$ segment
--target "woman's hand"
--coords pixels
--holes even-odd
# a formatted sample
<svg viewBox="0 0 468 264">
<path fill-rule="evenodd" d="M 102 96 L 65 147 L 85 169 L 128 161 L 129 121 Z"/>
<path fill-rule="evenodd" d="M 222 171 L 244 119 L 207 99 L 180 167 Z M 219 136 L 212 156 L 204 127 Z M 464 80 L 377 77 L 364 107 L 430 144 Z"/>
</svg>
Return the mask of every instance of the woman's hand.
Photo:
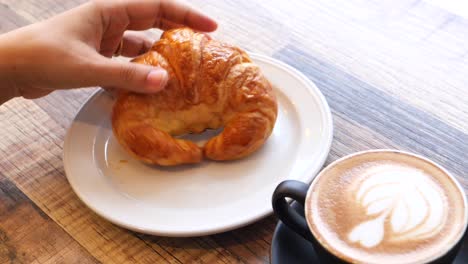
<svg viewBox="0 0 468 264">
<path fill-rule="evenodd" d="M 27 26 L 0 36 L 0 103 L 16 96 L 22 96 L 26 98 L 35 98 L 46 95 L 54 90 L 96 86 L 111 87 L 145 93 L 157 92 L 163 88 L 167 79 L 167 74 L 163 69 L 127 62 L 121 62 L 111 59 L 123 39 L 121 54 L 128 57 L 134 57 L 147 51 L 151 46 L 151 41 L 134 31 L 145 30 L 151 28 L 159 28 L 164 30 L 176 27 L 187 26 L 199 31 L 210 32 L 216 29 L 217 25 L 215 21 L 181 2 L 166 0 L 100 0 L 89 2 L 45 21 Z"/>
</svg>

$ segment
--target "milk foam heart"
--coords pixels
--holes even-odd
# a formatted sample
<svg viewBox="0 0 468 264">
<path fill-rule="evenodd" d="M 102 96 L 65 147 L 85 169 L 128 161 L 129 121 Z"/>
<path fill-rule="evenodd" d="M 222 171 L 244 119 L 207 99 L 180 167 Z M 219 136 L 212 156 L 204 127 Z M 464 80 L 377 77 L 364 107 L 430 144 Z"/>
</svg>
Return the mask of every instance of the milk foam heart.
<svg viewBox="0 0 468 264">
<path fill-rule="evenodd" d="M 407 240 L 420 240 L 429 238 L 437 234 L 443 226 L 447 218 L 447 209 L 443 190 L 419 169 L 391 164 L 383 164 L 379 166 L 370 168 L 362 174 L 362 179 L 355 192 L 355 203 L 362 208 L 369 219 L 353 228 L 347 238 L 352 242 L 357 242 L 366 247 L 375 247 L 386 239 L 390 242 L 397 243 Z M 391 225 L 385 234 L 384 226 L 386 222 Z"/>
<path fill-rule="evenodd" d="M 459 185 L 440 167 L 420 157 L 396 152 L 371 152 L 346 159 L 324 170 L 312 184 L 305 206 L 307 221 L 312 232 L 325 247 L 340 257 L 351 262 L 368 263 L 424 263 L 442 254 L 460 238 L 465 229 L 467 218 L 465 196 Z"/>
</svg>

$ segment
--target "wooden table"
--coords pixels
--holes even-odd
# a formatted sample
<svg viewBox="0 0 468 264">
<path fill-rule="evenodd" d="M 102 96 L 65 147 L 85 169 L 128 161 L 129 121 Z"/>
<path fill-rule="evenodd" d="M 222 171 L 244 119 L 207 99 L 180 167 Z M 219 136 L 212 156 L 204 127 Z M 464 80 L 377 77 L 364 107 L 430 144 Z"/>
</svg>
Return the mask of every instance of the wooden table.
<svg viewBox="0 0 468 264">
<path fill-rule="evenodd" d="M 468 192 L 468 20 L 419 0 L 394 0 L 382 1 L 360 0 L 288 0 L 253 1 L 247 0 L 218 1 L 194 0 L 193 4 L 219 20 L 220 28 L 213 36 L 235 43 L 248 50 L 272 56 L 299 69 L 315 82 L 326 97 L 333 112 L 335 131 L 333 144 L 327 163 L 355 151 L 377 148 L 396 148 L 422 154 L 444 165 L 458 177 L 464 187 Z M 273 216 L 241 229 L 217 235 L 197 238 L 168 238 L 142 235 L 120 228 L 97 216 L 82 203 L 71 189 L 66 179 L 61 158 L 64 135 L 78 109 L 97 88 L 56 92 L 45 98 L 34 100 L 15 99 L 0 107 L 0 263 L 239 263 L 267 263 L 271 260 L 269 251 L 276 220 Z M 80 4 L 84 0 L 0 0 L 0 33 L 44 19 Z M 153 36 L 159 36 L 160 31 L 154 31 Z"/>
</svg>

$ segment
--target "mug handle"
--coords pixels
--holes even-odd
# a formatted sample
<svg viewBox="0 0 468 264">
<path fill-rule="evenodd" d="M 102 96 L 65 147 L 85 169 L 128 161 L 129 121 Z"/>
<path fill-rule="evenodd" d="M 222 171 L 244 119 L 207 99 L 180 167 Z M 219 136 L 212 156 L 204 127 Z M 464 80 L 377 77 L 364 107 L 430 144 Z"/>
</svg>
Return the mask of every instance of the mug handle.
<svg viewBox="0 0 468 264">
<path fill-rule="evenodd" d="M 309 186 L 302 182 L 294 180 L 287 180 L 280 183 L 276 188 L 273 194 L 272 199 L 272 204 L 274 212 L 283 223 L 290 228 L 307 240 L 311 242 L 315 242 L 310 232 L 305 218 L 298 214 L 289 204 L 286 200 L 286 198 L 291 198 L 299 203 L 304 207 L 305 201 Z"/>
<path fill-rule="evenodd" d="M 299 203 L 304 207 L 305 201 L 309 187 L 308 185 L 302 182 L 294 180 L 287 180 L 280 183 L 276 188 L 272 196 L 272 203 L 274 212 L 283 223 L 311 243 L 321 263 L 325 263 L 342 264 L 346 263 L 327 251 L 314 237 L 309 229 L 305 218 L 303 217 L 292 208 L 286 200 L 287 197 L 297 201 Z"/>
</svg>

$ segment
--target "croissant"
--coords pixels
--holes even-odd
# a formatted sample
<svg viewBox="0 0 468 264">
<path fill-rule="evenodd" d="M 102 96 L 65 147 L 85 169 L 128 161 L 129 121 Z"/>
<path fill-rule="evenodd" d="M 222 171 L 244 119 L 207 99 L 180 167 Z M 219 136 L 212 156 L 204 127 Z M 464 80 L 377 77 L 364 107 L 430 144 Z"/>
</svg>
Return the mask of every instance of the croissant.
<svg viewBox="0 0 468 264">
<path fill-rule="evenodd" d="M 154 43 L 150 51 L 133 59 L 131 62 L 162 67 L 167 70 L 169 78 L 165 89 L 158 93 L 150 95 L 122 91 L 117 97 L 112 110 L 112 130 L 119 144 L 134 157 L 147 163 L 165 166 L 199 163 L 205 158 L 218 161 L 234 160 L 244 158 L 259 149 L 271 135 L 277 118 L 278 106 L 272 85 L 244 51 L 232 45 L 215 40 L 206 34 L 195 32 L 187 27 L 164 31 L 160 39 Z M 188 140 L 184 140 L 176 137 L 190 133 L 200 133 L 208 129 L 217 129 L 223 128 L 222 132 L 212 138 L 202 147 Z"/>
</svg>

